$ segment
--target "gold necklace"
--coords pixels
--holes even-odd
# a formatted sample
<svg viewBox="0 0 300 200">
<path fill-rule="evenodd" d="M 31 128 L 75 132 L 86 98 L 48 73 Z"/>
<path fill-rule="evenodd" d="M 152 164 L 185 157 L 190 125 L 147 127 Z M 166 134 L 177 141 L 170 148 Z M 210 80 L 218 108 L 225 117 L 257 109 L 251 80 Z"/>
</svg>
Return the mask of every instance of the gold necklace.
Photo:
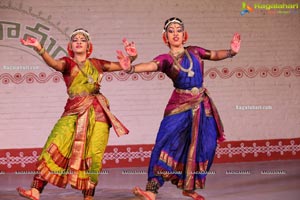
<svg viewBox="0 0 300 200">
<path fill-rule="evenodd" d="M 83 62 L 79 62 L 75 60 L 74 60 L 82 74 L 88 79 L 88 83 L 93 84 L 95 83 L 95 81 L 91 75 L 85 73 L 82 69 L 82 68 L 84 65 L 86 61 L 86 60 Z"/>
<path fill-rule="evenodd" d="M 189 61 L 190 65 L 188 69 L 186 69 L 183 67 L 182 66 L 178 61 L 177 57 L 176 59 L 175 57 L 172 53 L 171 51 L 170 54 L 172 57 L 174 61 L 175 66 L 180 68 L 180 70 L 182 70 L 184 72 L 188 73 L 188 77 L 193 77 L 194 75 L 194 71 L 192 70 L 193 64 L 192 58 L 191 57 L 187 50 L 185 48 L 184 53 L 186 54 Z"/>
</svg>

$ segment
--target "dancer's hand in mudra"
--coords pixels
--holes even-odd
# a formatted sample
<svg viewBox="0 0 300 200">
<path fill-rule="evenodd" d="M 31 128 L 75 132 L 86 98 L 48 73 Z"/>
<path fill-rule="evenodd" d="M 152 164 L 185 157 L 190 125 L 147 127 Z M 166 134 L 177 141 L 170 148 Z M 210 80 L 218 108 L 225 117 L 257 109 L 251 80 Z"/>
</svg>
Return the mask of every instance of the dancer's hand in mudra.
<svg viewBox="0 0 300 200">
<path fill-rule="evenodd" d="M 231 50 L 236 54 L 238 53 L 240 48 L 241 42 L 241 37 L 239 33 L 235 33 L 231 41 Z"/>
<path fill-rule="evenodd" d="M 30 37 L 29 36 L 25 39 L 27 40 L 25 40 L 21 38 L 20 41 L 23 45 L 27 46 L 31 46 L 37 48 L 35 49 L 40 49 L 42 48 L 40 43 L 39 42 L 36 38 Z"/>
<path fill-rule="evenodd" d="M 127 54 L 132 57 L 137 57 L 137 51 L 135 45 L 135 44 L 136 43 L 132 42 L 129 43 L 126 38 L 123 38 L 122 42 L 123 42 L 124 47 Z"/>
<path fill-rule="evenodd" d="M 117 58 L 119 61 L 120 65 L 125 72 L 130 71 L 131 67 L 131 62 L 129 57 L 124 55 L 122 51 L 118 50 L 117 51 Z"/>
</svg>

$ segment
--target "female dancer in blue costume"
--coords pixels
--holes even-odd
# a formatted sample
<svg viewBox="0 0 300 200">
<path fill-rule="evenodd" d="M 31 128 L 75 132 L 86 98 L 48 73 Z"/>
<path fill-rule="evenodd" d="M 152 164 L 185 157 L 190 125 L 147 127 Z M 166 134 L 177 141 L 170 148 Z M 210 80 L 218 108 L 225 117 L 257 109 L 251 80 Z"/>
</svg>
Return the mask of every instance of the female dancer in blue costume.
<svg viewBox="0 0 300 200">
<path fill-rule="evenodd" d="M 240 46 L 240 35 L 236 33 L 231 42 L 231 48 L 228 50 L 207 50 L 203 48 L 195 46 L 184 47 L 187 37 L 183 22 L 177 18 L 170 18 L 165 22 L 164 27 L 163 39 L 170 49 L 169 53 L 157 56 L 153 61 L 132 66 L 129 59 L 123 55 L 121 51 L 118 51 L 118 58 L 124 70 L 128 73 L 133 73 L 159 71 L 166 73 L 168 77 L 172 80 L 175 88 L 165 110 L 164 117 L 161 123 L 151 157 L 148 172 L 148 180 L 145 191 L 136 186 L 132 192 L 141 199 L 154 200 L 159 188 L 162 187 L 165 181 L 170 181 L 183 191 L 183 195 L 198 200 L 204 200 L 204 197 L 194 191 L 199 188 L 204 188 L 206 175 L 212 164 L 218 140 L 221 141 L 225 140 L 222 124 L 216 108 L 208 94 L 207 89 L 203 87 L 203 64 L 202 59 L 215 60 L 221 60 L 227 58 L 232 57 L 238 53 Z"/>
</svg>

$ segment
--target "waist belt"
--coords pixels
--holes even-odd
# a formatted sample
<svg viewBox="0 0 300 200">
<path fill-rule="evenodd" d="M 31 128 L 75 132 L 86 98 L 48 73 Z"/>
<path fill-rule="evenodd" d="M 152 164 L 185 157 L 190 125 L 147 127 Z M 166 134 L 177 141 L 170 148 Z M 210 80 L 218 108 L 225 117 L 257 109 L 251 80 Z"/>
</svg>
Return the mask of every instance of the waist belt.
<svg viewBox="0 0 300 200">
<path fill-rule="evenodd" d="M 193 87 L 193 88 L 189 90 L 187 89 L 182 89 L 176 88 L 175 90 L 177 93 L 184 94 L 198 95 L 205 92 L 206 89 L 202 87 L 201 88 Z"/>
</svg>

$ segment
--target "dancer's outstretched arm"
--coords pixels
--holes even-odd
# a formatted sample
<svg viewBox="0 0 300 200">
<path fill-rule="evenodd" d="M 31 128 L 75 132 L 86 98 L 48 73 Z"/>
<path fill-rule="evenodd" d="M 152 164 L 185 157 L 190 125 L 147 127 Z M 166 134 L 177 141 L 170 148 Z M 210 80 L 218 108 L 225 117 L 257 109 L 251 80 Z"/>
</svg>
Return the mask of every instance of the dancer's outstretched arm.
<svg viewBox="0 0 300 200">
<path fill-rule="evenodd" d="M 231 48 L 228 50 L 211 50 L 210 52 L 211 54 L 209 60 L 212 60 L 216 61 L 225 59 L 231 57 L 235 56 L 239 51 L 241 43 L 241 39 L 240 34 L 236 33 L 235 33 L 231 41 Z"/>
<path fill-rule="evenodd" d="M 30 46 L 34 47 L 34 49 L 38 52 L 49 67 L 51 67 L 56 70 L 62 72 L 64 71 L 65 65 L 66 64 L 65 61 L 61 60 L 56 60 L 50 56 L 43 46 L 40 43 L 36 38 L 28 37 L 27 36 L 26 40 L 22 39 L 20 39 L 21 43 L 26 46 Z"/>
</svg>

